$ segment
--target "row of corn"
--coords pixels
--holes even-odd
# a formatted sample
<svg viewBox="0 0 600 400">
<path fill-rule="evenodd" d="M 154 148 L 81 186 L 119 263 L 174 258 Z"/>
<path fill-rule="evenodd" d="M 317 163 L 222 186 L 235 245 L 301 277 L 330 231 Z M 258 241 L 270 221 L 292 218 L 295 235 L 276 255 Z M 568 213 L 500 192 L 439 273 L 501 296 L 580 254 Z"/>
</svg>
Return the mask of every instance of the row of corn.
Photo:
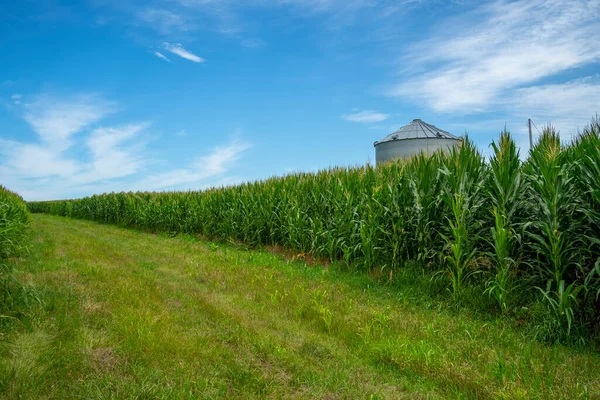
<svg viewBox="0 0 600 400">
<path fill-rule="evenodd" d="M 21 197 L 0 185 L 0 320 L 8 318 L 13 308 L 13 284 L 14 278 L 12 274 L 12 263 L 8 262 L 8 258 L 19 256 L 23 250 L 28 230 L 29 216 L 25 203 Z"/>
</svg>

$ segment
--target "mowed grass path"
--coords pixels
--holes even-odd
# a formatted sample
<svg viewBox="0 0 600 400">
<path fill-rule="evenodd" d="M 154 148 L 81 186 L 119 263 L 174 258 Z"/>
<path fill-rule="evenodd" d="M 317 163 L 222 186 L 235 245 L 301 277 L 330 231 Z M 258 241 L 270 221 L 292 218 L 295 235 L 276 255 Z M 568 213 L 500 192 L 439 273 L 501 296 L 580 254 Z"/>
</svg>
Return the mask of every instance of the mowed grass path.
<svg viewBox="0 0 600 400">
<path fill-rule="evenodd" d="M 22 281 L 34 287 L 43 305 L 33 308 L 24 328 L 2 339 L 0 350 L 0 395 L 6 398 L 176 398 L 294 398 L 351 399 L 392 398 L 600 398 L 600 357 L 592 352 L 536 343 L 501 320 L 484 321 L 456 311 L 416 305 L 401 287 L 375 282 L 372 278 L 288 261 L 264 251 L 252 251 L 183 237 L 169 238 L 95 223 L 35 214 L 30 257 L 18 264 Z"/>
</svg>

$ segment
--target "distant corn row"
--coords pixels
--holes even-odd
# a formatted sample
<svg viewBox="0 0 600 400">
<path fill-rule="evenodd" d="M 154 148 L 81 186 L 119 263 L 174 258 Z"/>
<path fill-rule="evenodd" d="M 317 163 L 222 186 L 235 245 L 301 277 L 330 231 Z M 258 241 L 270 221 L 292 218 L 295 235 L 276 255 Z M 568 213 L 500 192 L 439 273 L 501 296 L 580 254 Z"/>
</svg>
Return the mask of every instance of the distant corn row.
<svg viewBox="0 0 600 400">
<path fill-rule="evenodd" d="M 465 287 L 482 287 L 502 312 L 509 313 L 522 305 L 520 293 L 536 293 L 550 318 L 543 321 L 551 338 L 554 331 L 568 337 L 573 326 L 589 328 L 596 317 L 593 304 L 599 290 L 600 224 L 600 123 L 595 119 L 573 143 L 562 146 L 558 134 L 552 127 L 547 127 L 525 163 L 520 161 L 518 151 L 509 133 L 504 131 L 493 145 L 493 155 L 487 162 L 468 139 L 448 153 L 438 153 L 374 167 L 331 169 L 314 174 L 303 173 L 230 187 L 197 192 L 142 193 L 110 193 L 76 200 L 28 203 L 29 210 L 163 232 L 200 234 L 212 238 L 235 239 L 253 245 L 282 245 L 299 252 L 346 262 L 350 266 L 362 269 L 395 269 L 411 264 L 446 280 L 452 295 L 459 301 Z"/>
</svg>

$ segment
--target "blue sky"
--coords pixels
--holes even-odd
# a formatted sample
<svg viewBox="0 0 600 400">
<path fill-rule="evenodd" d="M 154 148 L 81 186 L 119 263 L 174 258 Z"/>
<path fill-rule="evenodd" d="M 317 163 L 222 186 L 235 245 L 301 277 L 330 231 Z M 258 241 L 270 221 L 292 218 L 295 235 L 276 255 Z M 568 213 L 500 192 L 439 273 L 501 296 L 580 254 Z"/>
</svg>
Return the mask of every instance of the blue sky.
<svg viewBox="0 0 600 400">
<path fill-rule="evenodd" d="M 92 0 L 86 1 L 34 0 L 1 3 L 0 12 L 0 183 L 22 194 L 27 200 L 73 198 L 107 191 L 198 189 L 335 166 L 360 165 L 375 159 L 373 143 L 417 117 L 460 136 L 467 132 L 483 152 L 506 124 L 527 151 L 526 118 L 532 118 L 538 127 L 550 121 L 569 139 L 600 110 L 600 1 L 510 1 L 266 0 Z"/>
</svg>

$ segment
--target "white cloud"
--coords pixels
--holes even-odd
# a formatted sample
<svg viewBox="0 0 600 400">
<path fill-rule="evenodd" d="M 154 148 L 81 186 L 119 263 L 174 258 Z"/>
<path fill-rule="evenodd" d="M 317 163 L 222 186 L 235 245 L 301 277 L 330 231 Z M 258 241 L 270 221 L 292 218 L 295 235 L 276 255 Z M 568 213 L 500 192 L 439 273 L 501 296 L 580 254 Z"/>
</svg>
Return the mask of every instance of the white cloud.
<svg viewBox="0 0 600 400">
<path fill-rule="evenodd" d="M 257 26 L 271 23 L 273 21 L 249 19 L 247 15 L 254 15 L 255 11 L 272 10 L 280 11 L 282 17 L 295 21 L 300 18 L 319 18 L 319 24 L 331 31 L 353 25 L 365 17 L 365 12 L 369 12 L 370 16 L 376 19 L 391 15 L 399 9 L 406 9 L 407 5 L 420 2 L 420 0 L 385 1 L 375 0 L 252 0 L 248 1 L 234 0 L 158 0 L 151 2 L 153 7 L 115 7 L 129 9 L 138 25 L 149 26 L 164 38 L 173 34 L 188 33 L 198 28 L 190 21 L 202 21 L 202 28 L 212 30 L 240 41 L 244 47 L 258 47 L 264 45 L 262 41 L 245 36 L 246 32 L 256 31 Z M 290 22 L 288 26 L 293 26 L 295 22 Z M 279 17 L 275 23 L 280 23 Z"/>
<path fill-rule="evenodd" d="M 583 129 L 600 110 L 600 77 L 591 77 L 571 81 L 563 84 L 549 84 L 516 90 L 512 96 L 506 100 L 509 106 L 514 109 L 514 114 L 523 118 L 521 119 L 532 118 L 541 129 L 541 124 L 551 123 L 565 135 L 575 134 Z"/>
<path fill-rule="evenodd" d="M 19 179 L 21 184 L 44 190 L 45 182 L 50 182 L 54 187 L 67 189 L 104 180 L 125 177 L 137 173 L 145 161 L 142 154 L 143 146 L 129 141 L 138 135 L 148 124 L 138 124 L 114 128 L 99 128 L 95 130 L 85 139 L 84 143 L 90 152 L 91 158 L 87 161 L 81 157 L 75 159 L 69 156 L 63 151 L 43 145 L 0 140 L 0 164 L 4 170 L 12 176 Z"/>
<path fill-rule="evenodd" d="M 32 144 L 28 144 L 12 141 L 8 141 L 0 139 L 0 156 L 3 159 L 2 166 L 13 175 L 22 177 L 26 179 L 35 178 L 59 177 L 64 178 L 72 175 L 80 169 L 80 165 L 77 161 L 64 157 L 61 153 L 51 149 L 44 145 Z"/>
<path fill-rule="evenodd" d="M 386 4 L 382 4 L 374 0 L 260 0 L 246 1 L 224 0 L 174 0 L 179 4 L 185 7 L 205 10 L 218 17 L 232 21 L 238 20 L 234 17 L 242 12 L 244 7 L 250 7 L 268 7 L 272 8 L 279 7 L 286 7 L 291 9 L 296 15 L 328 14 L 332 17 L 327 23 L 348 24 L 355 20 L 357 13 L 365 9 L 374 9 L 378 6 L 385 9 L 389 8 Z M 408 0 L 401 3 L 410 3 L 413 1 Z"/>
<path fill-rule="evenodd" d="M 134 184 L 135 190 L 156 190 L 178 188 L 185 186 L 187 188 L 196 187 L 207 179 L 222 176 L 233 167 L 244 151 L 252 146 L 235 138 L 229 145 L 216 147 L 207 155 L 199 158 L 192 163 L 186 168 L 178 169 L 151 175 L 144 179 Z"/>
<path fill-rule="evenodd" d="M 374 123 L 383 121 L 389 118 L 389 114 L 385 114 L 377 111 L 370 110 L 361 111 L 349 114 L 345 114 L 341 116 L 344 120 L 353 122 L 366 123 Z"/>
<path fill-rule="evenodd" d="M 161 53 L 157 51 L 155 51 L 154 54 L 156 56 L 170 63 L 171 63 L 171 60 Z"/>
<path fill-rule="evenodd" d="M 89 131 L 85 129 L 92 124 L 100 121 L 114 105 L 98 97 L 78 96 L 69 98 L 38 96 L 36 101 L 27 105 L 27 111 L 24 117 L 38 134 L 38 141 L 31 143 L 0 139 L 0 173 L 2 184 L 18 192 L 27 200 L 43 200 L 78 197 L 110 191 L 135 190 L 153 190 L 195 187 L 199 189 L 217 183 L 240 181 L 228 173 L 249 145 L 237 138 L 226 145 L 215 147 L 206 155 L 198 158 L 183 168 L 165 168 L 162 162 L 160 172 L 150 172 L 152 158 L 157 159 L 157 154 L 150 155 L 146 147 L 146 132 L 151 124 L 143 123 L 97 127 Z M 41 121 L 47 121 L 50 126 L 44 126 Z M 187 133 L 183 130 L 177 134 L 182 135 Z"/>
<path fill-rule="evenodd" d="M 138 20 L 156 30 L 160 33 L 165 35 L 174 32 L 186 32 L 195 28 L 195 26 L 189 22 L 181 15 L 169 10 L 154 8 L 147 8 L 142 10 L 137 11 L 136 16 Z"/>
<path fill-rule="evenodd" d="M 61 151 L 70 147 L 70 137 L 84 128 L 98 121 L 115 109 L 113 104 L 93 95 L 80 95 L 68 98 L 64 98 L 50 95 L 42 95 L 36 97 L 33 102 L 25 103 L 25 119 L 45 143 Z"/>
<path fill-rule="evenodd" d="M 16 141 L 0 140 L 0 168 L 4 180 L 8 180 L 12 187 L 28 199 L 52 198 L 55 194 L 62 193 L 61 197 L 68 197 L 67 193 L 73 193 L 82 185 L 87 185 L 104 180 L 109 180 L 135 174 L 144 163 L 142 155 L 143 145 L 139 143 L 131 143 L 131 139 L 146 128 L 147 124 L 130 125 L 114 128 L 97 128 L 87 135 L 84 129 L 99 121 L 114 109 L 114 104 L 106 101 L 97 96 L 81 95 L 67 97 L 40 95 L 24 106 L 25 112 L 23 117 L 38 135 L 39 139 L 35 144 Z M 72 148 L 76 145 L 83 145 L 89 149 L 90 158 L 79 149 L 77 158 Z"/>
<path fill-rule="evenodd" d="M 165 42 L 164 41 L 163 45 L 166 50 L 178 56 L 193 62 L 198 63 L 202 63 L 206 61 L 204 59 L 183 48 L 181 44 L 173 44 Z"/>
<path fill-rule="evenodd" d="M 86 144 L 92 154 L 92 161 L 78 176 L 74 177 L 74 181 L 88 183 L 105 179 L 112 179 L 132 175 L 138 172 L 144 161 L 143 156 L 140 154 L 142 149 L 140 146 L 132 145 L 131 140 L 140 134 L 149 124 L 145 123 L 128 125 L 114 128 L 102 127 L 94 130 L 86 140 Z"/>
<path fill-rule="evenodd" d="M 265 30 L 283 29 L 287 31 L 298 29 L 305 23 L 301 20 L 314 19 L 319 28 L 333 32 L 357 25 L 375 24 L 376 29 L 369 28 L 370 36 L 374 36 L 372 32 L 381 30 L 381 21 L 386 20 L 389 26 L 398 26 L 398 14 L 421 4 L 423 0 L 251 0 L 247 1 L 237 0 L 156 0 L 150 1 L 133 0 L 127 1 L 101 0 L 121 12 L 126 12 L 133 21 L 133 26 L 153 29 L 156 34 L 155 39 L 168 42 L 185 39 L 193 40 L 198 30 L 216 32 L 240 42 L 241 47 L 256 48 L 266 45 L 264 41 L 255 37 L 258 33 Z M 277 11 L 277 18 L 255 18 L 257 12 L 270 14 Z M 146 39 L 148 31 L 142 34 Z M 195 55 L 199 59 L 203 58 Z"/>
<path fill-rule="evenodd" d="M 196 171 L 200 171 L 208 176 L 218 175 L 224 173 L 232 164 L 238 160 L 241 153 L 248 149 L 250 145 L 236 139 L 230 145 L 217 147 L 208 155 L 199 158 L 193 165 L 193 166 Z"/>
<path fill-rule="evenodd" d="M 502 100 L 508 91 L 583 65 L 600 61 L 600 50 L 596 38 L 600 36 L 600 2 L 583 0 L 564 1 L 560 0 L 521 0 L 512 2 L 498 1 L 482 6 L 470 13 L 441 26 L 438 33 L 414 46 L 403 59 L 405 80 L 388 92 L 392 95 L 412 99 L 420 99 L 436 111 L 469 113 L 483 111 Z"/>
<path fill-rule="evenodd" d="M 39 179 L 54 178 L 67 179 L 76 175 L 83 167 L 82 163 L 64 154 L 73 144 L 72 136 L 88 126 L 100 120 L 113 110 L 114 105 L 97 96 L 87 95 L 80 95 L 64 97 L 46 94 L 37 96 L 30 102 L 24 104 L 25 113 L 23 117 L 38 135 L 42 143 L 25 143 L 14 141 L 2 141 L 2 148 L 0 152 L 3 167 L 8 169 L 12 175 L 27 179 Z M 22 99 L 21 95 L 13 95 L 13 98 Z"/>
</svg>

